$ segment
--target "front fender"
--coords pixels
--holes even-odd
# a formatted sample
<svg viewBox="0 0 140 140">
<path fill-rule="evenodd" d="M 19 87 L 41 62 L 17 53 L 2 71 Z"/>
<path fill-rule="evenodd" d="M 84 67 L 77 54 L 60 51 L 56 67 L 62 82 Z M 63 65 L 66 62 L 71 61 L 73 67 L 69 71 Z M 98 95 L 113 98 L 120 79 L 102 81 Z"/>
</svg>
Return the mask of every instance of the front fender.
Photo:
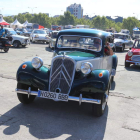
<svg viewBox="0 0 140 140">
<path fill-rule="evenodd" d="M 110 83 L 110 74 L 108 70 L 103 70 L 99 69 L 101 70 L 94 70 L 91 72 L 92 73 L 86 76 L 83 76 L 83 77 L 79 79 L 75 79 L 73 82 L 70 94 L 72 97 L 72 95 L 75 96 L 79 96 L 80 93 L 93 95 L 93 93 L 105 93 L 107 91 L 109 83 Z M 103 73 L 103 77 L 100 78 L 99 75 L 99 73 Z"/>
<path fill-rule="evenodd" d="M 44 90 L 48 90 L 49 80 L 49 75 L 50 71 L 47 67 L 43 66 L 39 69 L 41 70 L 37 70 L 34 68 L 33 67 L 30 61 L 26 62 L 24 62 L 19 68 L 17 72 L 16 78 L 17 78 L 18 83 L 27 84 L 25 85 L 33 86 L 40 89 Z M 24 69 L 21 67 L 25 64 L 28 66 Z"/>
</svg>

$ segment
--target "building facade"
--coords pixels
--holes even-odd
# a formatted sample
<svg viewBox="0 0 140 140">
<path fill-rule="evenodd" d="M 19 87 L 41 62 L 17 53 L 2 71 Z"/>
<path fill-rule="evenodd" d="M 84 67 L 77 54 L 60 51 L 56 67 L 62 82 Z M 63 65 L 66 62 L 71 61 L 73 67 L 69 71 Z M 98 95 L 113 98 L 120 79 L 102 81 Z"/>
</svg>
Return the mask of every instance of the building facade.
<svg viewBox="0 0 140 140">
<path fill-rule="evenodd" d="M 79 4 L 73 3 L 75 4 L 71 4 L 71 5 L 67 7 L 66 11 L 68 11 L 72 14 L 79 19 L 82 18 L 83 18 L 83 7 L 82 9 L 81 4 Z"/>
</svg>

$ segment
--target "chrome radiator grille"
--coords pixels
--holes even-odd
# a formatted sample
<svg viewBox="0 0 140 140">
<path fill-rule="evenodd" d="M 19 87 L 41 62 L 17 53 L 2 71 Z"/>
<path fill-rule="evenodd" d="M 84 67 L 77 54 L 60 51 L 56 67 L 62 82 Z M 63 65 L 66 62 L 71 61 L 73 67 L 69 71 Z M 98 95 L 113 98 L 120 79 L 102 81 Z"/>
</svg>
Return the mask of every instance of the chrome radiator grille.
<svg viewBox="0 0 140 140">
<path fill-rule="evenodd" d="M 75 61 L 70 58 L 66 57 L 58 56 L 57 57 L 53 59 L 52 64 L 52 66 L 50 76 L 50 80 L 49 91 L 52 92 L 57 92 L 65 94 L 69 94 L 73 80 L 75 73 Z"/>
<path fill-rule="evenodd" d="M 140 61 L 140 55 L 133 55 L 132 57 L 132 61 Z"/>
</svg>

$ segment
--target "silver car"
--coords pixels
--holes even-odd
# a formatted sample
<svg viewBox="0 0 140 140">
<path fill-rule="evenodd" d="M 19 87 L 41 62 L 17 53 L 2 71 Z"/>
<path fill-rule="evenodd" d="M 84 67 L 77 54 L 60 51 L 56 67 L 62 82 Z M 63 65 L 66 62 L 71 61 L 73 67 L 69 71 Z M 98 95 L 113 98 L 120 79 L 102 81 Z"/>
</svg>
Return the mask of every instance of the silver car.
<svg viewBox="0 0 140 140">
<path fill-rule="evenodd" d="M 130 35 L 125 34 L 121 33 L 114 33 L 114 37 L 115 49 L 121 51 L 122 52 L 125 50 L 123 49 L 130 48 L 128 49 L 132 48 L 133 44 L 133 42 L 130 36 Z"/>
</svg>

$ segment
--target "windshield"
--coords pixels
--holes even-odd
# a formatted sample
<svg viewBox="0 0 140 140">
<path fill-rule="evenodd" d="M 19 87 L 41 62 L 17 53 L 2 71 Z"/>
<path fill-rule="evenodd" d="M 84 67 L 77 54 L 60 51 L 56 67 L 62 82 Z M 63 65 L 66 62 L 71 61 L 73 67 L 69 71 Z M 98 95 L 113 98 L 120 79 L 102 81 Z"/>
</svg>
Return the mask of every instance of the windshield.
<svg viewBox="0 0 140 140">
<path fill-rule="evenodd" d="M 35 30 L 34 33 L 37 34 L 46 34 L 46 32 L 42 30 Z"/>
<path fill-rule="evenodd" d="M 98 51 L 97 52 L 101 50 L 102 46 L 101 48 L 102 44 L 102 40 L 99 38 L 95 37 L 91 37 L 75 36 L 62 36 L 60 37 L 59 38 L 57 43 L 57 47 L 60 48 L 73 48 L 86 49 L 94 51 Z"/>
<path fill-rule="evenodd" d="M 55 25 L 51 27 L 54 29 L 57 29 L 59 27 Z"/>
<path fill-rule="evenodd" d="M 140 49 L 140 41 L 138 39 L 136 42 L 135 40 L 134 47 L 134 48 L 139 49 Z"/>
<path fill-rule="evenodd" d="M 17 35 L 18 34 L 14 31 L 12 30 L 8 32 L 13 35 Z"/>
<path fill-rule="evenodd" d="M 140 31 L 134 31 L 134 34 L 140 34 Z"/>
<path fill-rule="evenodd" d="M 114 34 L 114 37 L 120 39 L 128 39 L 128 36 L 126 35 L 118 34 Z"/>
<path fill-rule="evenodd" d="M 53 32 L 51 36 L 53 38 L 57 38 L 58 32 Z"/>
</svg>

